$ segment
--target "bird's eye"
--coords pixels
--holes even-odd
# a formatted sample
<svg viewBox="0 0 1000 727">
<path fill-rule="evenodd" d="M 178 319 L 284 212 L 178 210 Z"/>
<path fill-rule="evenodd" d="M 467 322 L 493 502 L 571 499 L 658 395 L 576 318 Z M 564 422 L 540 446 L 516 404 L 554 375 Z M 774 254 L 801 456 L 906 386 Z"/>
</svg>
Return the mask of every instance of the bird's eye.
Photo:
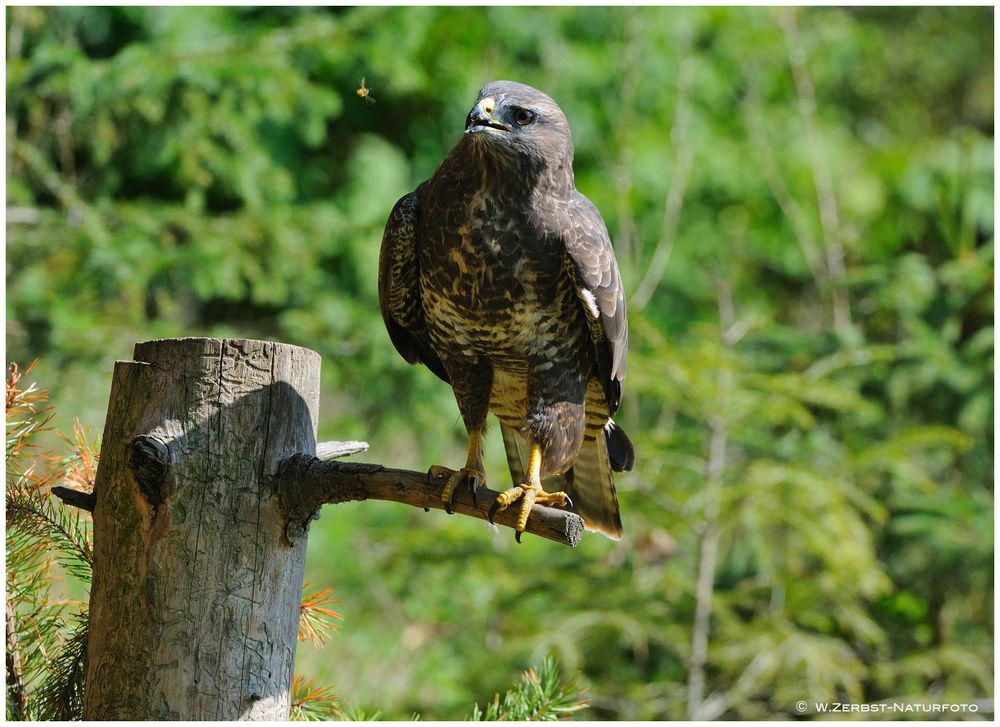
<svg viewBox="0 0 1000 727">
<path fill-rule="evenodd" d="M 524 126 L 532 123 L 536 117 L 535 113 L 527 109 L 517 109 L 514 114 L 514 121 L 519 125 Z"/>
</svg>

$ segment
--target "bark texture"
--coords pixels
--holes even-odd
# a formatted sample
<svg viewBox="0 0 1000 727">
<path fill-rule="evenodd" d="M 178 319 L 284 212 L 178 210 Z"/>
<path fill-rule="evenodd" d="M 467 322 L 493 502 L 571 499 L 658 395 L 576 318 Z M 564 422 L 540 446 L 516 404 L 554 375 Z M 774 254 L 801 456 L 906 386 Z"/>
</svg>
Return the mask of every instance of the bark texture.
<svg viewBox="0 0 1000 727">
<path fill-rule="evenodd" d="M 290 542 L 285 535 L 286 521 L 275 493 L 277 465 L 293 454 L 314 454 L 319 395 L 320 356 L 307 349 L 272 342 L 189 338 L 145 342 L 135 346 L 134 361 L 116 363 L 95 491 L 95 563 L 86 672 L 85 719 L 287 719 L 298 622 L 306 538 Z"/>
</svg>

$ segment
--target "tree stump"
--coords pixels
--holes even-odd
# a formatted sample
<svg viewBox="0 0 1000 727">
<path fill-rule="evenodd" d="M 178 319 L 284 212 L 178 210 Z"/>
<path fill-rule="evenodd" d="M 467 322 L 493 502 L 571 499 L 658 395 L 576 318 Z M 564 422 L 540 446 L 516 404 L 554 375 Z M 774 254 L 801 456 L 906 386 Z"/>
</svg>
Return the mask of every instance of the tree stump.
<svg viewBox="0 0 1000 727">
<path fill-rule="evenodd" d="M 96 482 L 94 519 L 95 565 L 90 604 L 84 716 L 88 720 L 161 719 L 288 719 L 306 540 L 288 541 L 276 491 L 278 465 L 291 455 L 315 453 L 319 390 L 320 356 L 309 349 L 263 341 L 186 338 L 137 343 L 133 361 L 116 363 Z"/>
<path fill-rule="evenodd" d="M 84 692 L 85 720 L 176 719 L 288 719 L 308 525 L 323 504 L 372 499 L 391 500 L 427 510 L 442 509 L 441 486 L 426 474 L 368 464 L 321 461 L 361 451 L 368 447 L 363 442 L 316 442 L 321 357 L 308 349 L 260 340 L 183 338 L 137 343 L 133 361 L 116 362 L 94 493 L 52 488 L 66 503 L 94 512 L 94 558 Z M 579 543 L 584 522 L 573 512 L 535 506 L 526 531 L 572 547 Z M 476 500 L 466 488 L 455 494 L 454 512 L 486 520 L 498 493 L 481 487 Z M 515 527 L 514 511 L 496 513 L 495 524 Z"/>
</svg>

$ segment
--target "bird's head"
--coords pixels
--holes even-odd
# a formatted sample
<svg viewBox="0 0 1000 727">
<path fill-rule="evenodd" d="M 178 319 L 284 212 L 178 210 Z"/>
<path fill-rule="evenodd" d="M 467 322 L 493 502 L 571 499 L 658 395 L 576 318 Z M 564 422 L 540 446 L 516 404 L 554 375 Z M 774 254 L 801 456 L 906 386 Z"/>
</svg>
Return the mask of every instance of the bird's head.
<svg viewBox="0 0 1000 727">
<path fill-rule="evenodd" d="M 511 81 L 494 81 L 483 87 L 466 119 L 465 136 L 480 153 L 501 162 L 526 163 L 536 167 L 563 171 L 572 169 L 573 147 L 569 125 L 565 115 L 556 103 L 547 95 L 531 86 Z"/>
</svg>

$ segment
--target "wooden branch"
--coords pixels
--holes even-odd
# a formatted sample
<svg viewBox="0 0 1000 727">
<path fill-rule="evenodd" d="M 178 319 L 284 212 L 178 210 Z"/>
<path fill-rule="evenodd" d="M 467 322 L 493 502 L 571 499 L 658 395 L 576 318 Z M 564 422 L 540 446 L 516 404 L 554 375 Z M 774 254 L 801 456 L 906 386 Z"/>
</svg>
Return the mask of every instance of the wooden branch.
<svg viewBox="0 0 1000 727">
<path fill-rule="evenodd" d="M 94 493 L 89 493 L 61 486 L 51 487 L 51 493 L 60 499 L 65 505 L 75 507 L 93 513 L 96 503 L 96 497 Z"/>
<path fill-rule="evenodd" d="M 445 509 L 439 493 L 445 482 L 439 478 L 429 483 L 426 473 L 390 468 L 375 464 L 323 461 L 310 455 L 298 454 L 284 460 L 279 469 L 279 489 L 282 505 L 289 518 L 286 534 L 291 542 L 303 536 L 310 520 L 318 516 L 318 509 L 322 504 L 373 499 L 393 501 L 425 509 Z M 535 505 L 528 520 L 526 532 L 574 547 L 580 542 L 583 530 L 583 521 L 577 514 L 559 509 Z M 499 493 L 483 487 L 479 488 L 475 505 L 468 487 L 459 487 L 454 496 L 454 512 L 487 521 L 489 510 Z M 517 513 L 517 505 L 495 514 L 494 523 L 514 529 Z"/>
</svg>

